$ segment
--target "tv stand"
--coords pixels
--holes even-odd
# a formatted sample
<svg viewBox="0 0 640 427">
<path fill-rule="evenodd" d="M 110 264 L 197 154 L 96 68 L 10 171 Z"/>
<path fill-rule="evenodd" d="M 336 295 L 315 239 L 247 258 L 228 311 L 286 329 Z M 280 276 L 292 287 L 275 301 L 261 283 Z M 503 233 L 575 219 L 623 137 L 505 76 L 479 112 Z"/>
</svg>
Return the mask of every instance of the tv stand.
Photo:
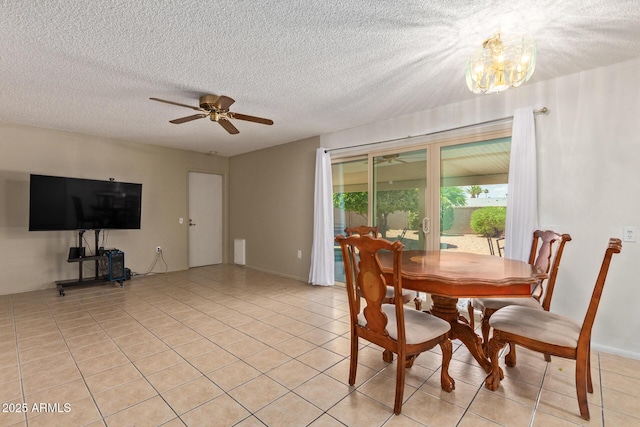
<svg viewBox="0 0 640 427">
<path fill-rule="evenodd" d="M 124 288 L 124 253 L 117 250 L 113 250 L 106 252 L 100 252 L 99 243 L 99 235 L 101 230 L 95 229 L 95 245 L 94 256 L 83 256 L 83 237 L 86 230 L 78 230 L 78 244 L 77 257 L 72 257 L 71 250 L 67 262 L 72 263 L 78 263 L 78 279 L 64 280 L 55 282 L 60 296 L 65 296 L 65 287 L 103 283 L 108 281 L 115 282 L 119 282 L 120 286 Z M 95 274 L 93 278 L 87 278 L 83 277 L 83 263 L 93 261 L 95 264 Z M 118 254 L 118 270 L 122 270 L 122 274 L 113 275 L 113 263 L 114 253 Z M 109 270 L 108 274 L 101 274 L 100 265 L 109 262 Z"/>
</svg>

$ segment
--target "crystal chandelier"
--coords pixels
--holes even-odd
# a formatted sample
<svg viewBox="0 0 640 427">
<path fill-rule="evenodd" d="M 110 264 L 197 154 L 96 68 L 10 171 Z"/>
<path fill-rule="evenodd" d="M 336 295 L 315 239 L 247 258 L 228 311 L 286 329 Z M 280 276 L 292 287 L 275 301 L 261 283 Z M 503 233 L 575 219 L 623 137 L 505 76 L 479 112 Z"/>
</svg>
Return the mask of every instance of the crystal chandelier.
<svg viewBox="0 0 640 427">
<path fill-rule="evenodd" d="M 534 40 L 526 35 L 501 37 L 499 30 L 494 36 L 484 41 L 482 48 L 470 56 L 465 73 L 467 85 L 470 90 L 477 94 L 502 92 L 510 87 L 518 87 L 530 79 L 535 69 L 536 57 L 536 48 Z"/>
</svg>

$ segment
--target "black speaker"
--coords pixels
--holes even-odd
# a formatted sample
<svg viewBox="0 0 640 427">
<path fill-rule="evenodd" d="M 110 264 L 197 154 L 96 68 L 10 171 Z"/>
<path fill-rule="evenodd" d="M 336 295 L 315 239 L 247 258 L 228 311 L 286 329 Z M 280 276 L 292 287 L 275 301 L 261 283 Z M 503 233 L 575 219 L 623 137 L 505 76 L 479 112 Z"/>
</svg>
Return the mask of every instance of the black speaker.
<svg viewBox="0 0 640 427">
<path fill-rule="evenodd" d="M 120 282 L 125 280 L 125 271 L 124 252 L 120 251 L 111 251 L 107 253 L 109 262 L 109 280 L 112 281 L 120 281 Z"/>
</svg>

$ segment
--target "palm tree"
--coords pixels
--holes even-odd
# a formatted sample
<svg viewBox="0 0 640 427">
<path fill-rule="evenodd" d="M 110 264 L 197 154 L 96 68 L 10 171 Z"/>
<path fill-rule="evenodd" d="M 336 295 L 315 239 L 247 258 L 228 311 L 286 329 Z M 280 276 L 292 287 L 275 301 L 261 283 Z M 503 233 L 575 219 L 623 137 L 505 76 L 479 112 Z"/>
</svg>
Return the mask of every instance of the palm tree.
<svg viewBox="0 0 640 427">
<path fill-rule="evenodd" d="M 468 187 L 467 186 L 466 190 L 471 196 L 471 198 L 477 198 L 477 196 L 483 192 L 483 190 L 480 186 L 476 185 L 472 185 Z"/>
</svg>

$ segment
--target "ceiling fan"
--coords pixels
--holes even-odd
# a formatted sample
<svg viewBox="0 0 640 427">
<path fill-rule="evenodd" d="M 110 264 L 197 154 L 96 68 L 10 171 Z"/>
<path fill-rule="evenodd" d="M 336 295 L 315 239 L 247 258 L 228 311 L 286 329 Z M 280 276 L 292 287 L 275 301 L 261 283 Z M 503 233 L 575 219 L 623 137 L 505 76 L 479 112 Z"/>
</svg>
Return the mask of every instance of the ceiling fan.
<svg viewBox="0 0 640 427">
<path fill-rule="evenodd" d="M 169 122 L 175 124 L 180 124 L 207 117 L 218 123 L 230 134 L 238 134 L 239 130 L 232 124 L 230 119 L 237 119 L 261 124 L 270 125 L 274 123 L 272 120 L 264 118 L 242 114 L 229 111 L 229 107 L 236 101 L 228 96 L 210 94 L 206 94 L 199 97 L 199 107 L 192 106 L 175 102 L 152 97 L 151 100 L 189 108 L 201 112 L 197 114 L 172 120 Z"/>
<path fill-rule="evenodd" d="M 399 158 L 401 154 L 387 154 L 389 155 L 384 155 L 379 158 L 377 158 L 375 162 L 376 164 L 383 163 L 390 163 L 394 162 L 407 163 L 407 162 Z"/>
</svg>

